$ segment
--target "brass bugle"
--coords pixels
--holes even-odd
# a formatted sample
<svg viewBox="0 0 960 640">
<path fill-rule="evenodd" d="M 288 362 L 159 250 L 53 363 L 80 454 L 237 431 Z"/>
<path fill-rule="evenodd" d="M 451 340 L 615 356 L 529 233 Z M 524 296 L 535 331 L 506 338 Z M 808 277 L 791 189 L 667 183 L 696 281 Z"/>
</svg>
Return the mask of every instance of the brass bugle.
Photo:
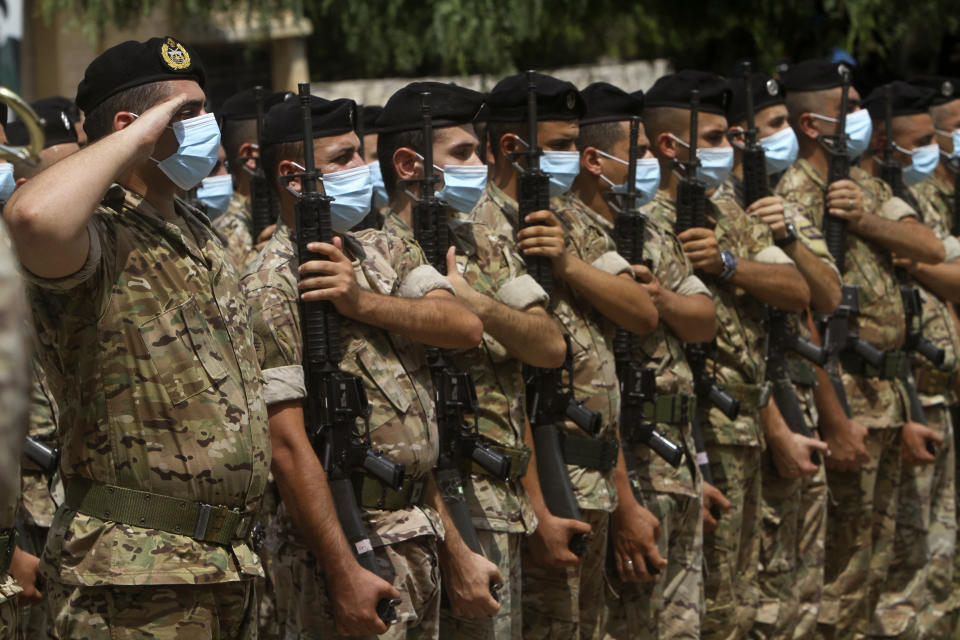
<svg viewBox="0 0 960 640">
<path fill-rule="evenodd" d="M 5 159 L 9 161 L 22 163 L 34 168 L 40 161 L 40 154 L 44 147 L 45 138 L 40 118 L 27 102 L 14 92 L 5 87 L 0 87 L 0 101 L 8 105 L 24 123 L 29 134 L 29 144 L 22 146 L 14 146 L 6 144 L 0 144 L 0 159 Z"/>
</svg>

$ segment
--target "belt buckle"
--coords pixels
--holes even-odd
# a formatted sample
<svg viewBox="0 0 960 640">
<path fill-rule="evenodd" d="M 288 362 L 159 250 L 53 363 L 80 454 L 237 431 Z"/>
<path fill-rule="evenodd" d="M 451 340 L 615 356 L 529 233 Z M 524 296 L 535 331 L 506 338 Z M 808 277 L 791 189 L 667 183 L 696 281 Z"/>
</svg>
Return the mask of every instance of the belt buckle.
<svg viewBox="0 0 960 640">
<path fill-rule="evenodd" d="M 201 541 L 205 540 L 208 526 L 213 507 L 211 505 L 204 503 L 200 503 L 197 519 L 192 537 L 196 540 Z"/>
</svg>

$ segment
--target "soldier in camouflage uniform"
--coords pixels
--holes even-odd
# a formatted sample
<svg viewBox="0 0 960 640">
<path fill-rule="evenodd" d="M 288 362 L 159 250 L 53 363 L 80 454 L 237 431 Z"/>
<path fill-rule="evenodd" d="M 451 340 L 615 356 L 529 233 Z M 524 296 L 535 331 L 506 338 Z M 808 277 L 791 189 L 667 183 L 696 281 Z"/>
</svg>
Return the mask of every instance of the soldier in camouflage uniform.
<svg viewBox="0 0 960 640">
<path fill-rule="evenodd" d="M 707 202 L 708 228 L 685 229 L 678 237 L 695 270 L 700 271 L 713 294 L 719 322 L 716 359 L 707 366 L 716 367 L 718 380 L 726 391 L 740 401 L 740 413 L 734 422 L 712 407 L 704 437 L 713 479 L 732 505 L 713 532 L 704 535 L 706 611 L 702 623 L 703 637 L 722 638 L 745 637 L 753 624 L 757 609 L 761 486 L 760 478 L 761 450 L 766 435 L 767 444 L 777 450 L 777 468 L 795 474 L 809 463 L 810 449 L 824 446 L 811 440 L 795 440 L 786 429 L 774 403 L 768 401 L 769 392 L 764 377 L 763 340 L 763 303 L 789 310 L 801 310 L 809 303 L 809 289 L 791 259 L 773 243 L 770 231 L 763 225 L 752 224 L 732 196 L 715 193 Z M 700 148 L 728 149 L 728 163 L 702 170 L 709 190 L 716 189 L 733 166 L 733 152 L 726 139 L 726 112 L 730 91 L 726 82 L 709 73 L 690 71 L 660 78 L 646 95 L 645 124 L 655 153 L 661 164 L 662 188 L 645 211 L 650 217 L 671 228 L 677 224 L 675 162 L 687 156 L 685 139 L 697 134 Z M 698 133 L 689 132 L 689 96 L 692 89 L 699 89 L 702 98 Z"/>
<path fill-rule="evenodd" d="M 485 333 L 479 348 L 450 355 L 455 369 L 470 372 L 476 385 L 479 409 L 479 432 L 495 450 L 511 458 L 511 478 L 505 482 L 474 464 L 464 478 L 464 494 L 485 555 L 497 563 L 506 586 L 500 591 L 499 609 L 494 616 L 477 619 L 470 612 L 495 609 L 489 595 L 489 584 L 474 582 L 475 595 L 463 592 L 458 550 L 441 548 L 441 566 L 449 605 L 442 609 L 441 638 L 519 638 L 522 632 L 520 547 L 524 537 L 536 530 L 537 520 L 520 479 L 536 470 L 528 467 L 530 457 L 525 409 L 522 365 L 553 367 L 562 365 L 566 346 L 556 323 L 546 312 L 547 294 L 528 273 L 511 240 L 498 235 L 483 224 L 469 221 L 451 205 L 447 208 L 450 239 L 456 250 L 456 270 L 446 273 L 459 298 L 484 321 Z M 413 238 L 413 209 L 411 199 L 402 192 L 400 181 L 422 178 L 422 152 L 426 143 L 421 128 L 420 93 L 430 91 L 434 126 L 433 164 L 451 178 L 440 195 L 457 204 L 460 211 L 471 211 L 486 184 L 486 171 L 475 152 L 479 146 L 472 122 L 483 106 L 483 95 L 468 89 L 432 82 L 411 84 L 390 97 L 377 124 L 382 171 L 389 180 L 387 189 L 394 207 L 384 223 L 384 230 L 401 238 Z M 473 175 L 468 187 L 464 177 Z"/>
<path fill-rule="evenodd" d="M 60 428 L 65 498 L 54 518 L 41 563 L 57 635 L 62 638 L 105 638 L 134 633 L 166 636 L 187 633 L 196 638 L 256 637 L 251 580 L 263 572 L 245 537 L 261 500 L 271 456 L 259 371 L 238 278 L 205 217 L 174 199 L 176 191 L 198 184 L 214 164 L 220 135 L 211 116 L 204 115 L 203 69 L 194 51 L 171 37 L 118 44 L 91 62 L 79 87 L 77 103 L 86 112 L 85 129 L 94 144 L 52 166 L 19 188 L 3 211 L 25 270 L 41 362 L 62 417 Z M 203 163 L 183 163 L 174 129 L 182 127 L 195 147 L 209 150 Z M 149 201 L 134 189 L 151 193 Z"/>
<path fill-rule="evenodd" d="M 254 238 L 254 225 L 251 208 L 251 176 L 260 153 L 257 137 L 257 112 L 255 90 L 249 87 L 229 97 L 216 113 L 222 132 L 222 139 L 228 167 L 234 181 L 234 189 L 228 206 L 224 212 L 215 218 L 212 226 L 223 236 L 230 256 L 238 272 L 243 274 L 262 248 L 273 231 L 273 225 L 266 228 L 259 238 Z M 264 90 L 264 111 L 285 98 L 286 93 Z"/>
<path fill-rule="evenodd" d="M 759 583 L 760 601 L 751 637 L 810 639 L 816 632 L 816 623 L 823 586 L 823 561 L 826 526 L 827 493 L 825 468 L 822 464 L 800 477 L 787 477 L 777 471 L 772 447 L 763 453 Z M 788 123 L 783 88 L 779 82 L 762 73 L 754 73 L 745 81 L 733 81 L 733 97 L 726 116 L 734 133 L 735 167 L 718 192 L 732 197 L 744 207 L 743 132 L 746 128 L 746 90 L 752 91 L 756 134 L 765 154 L 762 178 L 782 170 L 796 160 L 796 138 Z M 793 260 L 810 288 L 812 309 L 825 313 L 833 311 L 840 300 L 841 291 L 839 275 L 820 231 L 791 206 L 786 206 L 777 195 L 757 200 L 747 211 L 754 224 L 768 226 L 776 244 Z M 816 374 L 811 364 L 791 352 L 788 356 L 788 373 L 806 431 L 817 434 L 817 416 L 814 397 Z M 786 330 L 805 340 L 810 339 L 809 312 L 782 315 L 778 321 L 771 313 L 767 321 L 785 322 Z M 827 384 L 824 391 L 833 392 Z"/>
<path fill-rule="evenodd" d="M 532 497 L 539 522 L 537 532 L 524 542 L 523 579 L 524 637 L 601 637 L 604 626 L 603 601 L 608 525 L 622 487 L 627 493 L 619 498 L 637 507 L 628 514 L 646 544 L 637 554 L 649 554 L 654 567 L 661 569 L 665 562 L 657 553 L 655 543 L 657 522 L 651 513 L 635 503 L 618 443 L 619 393 L 610 342 L 616 322 L 638 333 L 649 333 L 656 325 L 656 310 L 645 290 L 633 280 L 632 267 L 617 254 L 613 241 L 594 213 L 574 196 L 557 196 L 568 191 L 579 170 L 579 156 L 576 152 L 577 120 L 583 113 L 583 99 L 572 84 L 536 73 L 539 144 L 545 149 L 544 170 L 551 175 L 551 210 L 530 213 L 526 228 L 521 229 L 515 197 L 519 173 L 511 160 L 515 153 L 521 163 L 528 135 L 524 127 L 527 99 L 525 75 L 512 76 L 499 82 L 487 99 L 490 110 L 488 129 L 494 159 L 490 182 L 471 216 L 509 237 L 517 236 L 517 247 L 525 257 L 550 257 L 555 281 L 551 309 L 571 340 L 574 396 L 600 415 L 600 428 L 592 435 L 568 419 L 559 427 L 563 435 L 563 454 L 582 518 L 593 529 L 588 548 L 579 562 L 566 546 L 572 533 L 587 531 L 582 523 L 552 517 L 543 503 Z"/>
<path fill-rule="evenodd" d="M 652 581 L 637 582 L 637 576 L 621 558 L 617 563 L 618 574 L 609 578 L 614 591 L 607 591 L 608 621 L 605 638 L 700 638 L 700 617 L 703 606 L 702 557 L 701 479 L 694 455 L 688 455 L 676 470 L 641 442 L 632 442 L 624 430 L 641 425 L 621 425 L 621 434 L 636 463 L 636 475 L 643 501 L 660 521 L 659 552 L 668 562 L 663 574 Z M 635 273 L 657 305 L 661 323 L 656 331 L 639 339 L 634 359 L 656 371 L 657 395 L 648 416 L 661 434 L 693 453 L 694 449 L 690 419 L 694 410 L 693 379 L 682 349 L 682 341 L 710 341 L 716 333 L 715 310 L 708 290 L 694 273 L 675 235 L 651 220 L 646 221 L 643 249 L 644 264 L 634 265 Z M 580 124 L 578 146 L 581 151 L 581 170 L 572 191 L 597 214 L 594 220 L 611 236 L 616 212 L 608 200 L 615 185 L 624 185 L 628 171 L 630 118 L 643 112 L 642 91 L 629 94 L 606 83 L 595 83 L 582 91 L 588 109 Z M 659 166 L 651 152 L 641 124 L 637 142 L 638 155 L 647 161 L 638 164 L 637 187 L 641 194 L 638 205 L 654 196 L 659 180 Z M 636 535 L 615 519 L 612 532 L 614 549 L 630 549 Z M 644 561 L 642 556 L 632 561 L 636 564 Z"/>
<path fill-rule="evenodd" d="M 339 234 L 334 245 L 316 243 L 310 250 L 328 255 L 329 260 L 300 264 L 300 288 L 313 290 L 303 296 L 331 300 L 341 314 L 342 370 L 362 377 L 372 413 L 369 419 L 371 445 L 405 467 L 407 475 L 400 491 L 385 488 L 371 475 L 357 472 L 357 494 L 384 580 L 359 567 L 339 527 L 323 469 L 306 436 L 303 417 L 304 388 L 294 235 L 294 199 L 287 190 L 278 190 L 282 210 L 277 232 L 251 267 L 242 284 L 254 307 L 253 323 L 266 382 L 265 393 L 276 455 L 273 470 L 283 501 L 268 536 L 267 547 L 274 555 L 274 573 L 284 637 L 315 638 L 383 634 L 389 638 L 437 638 L 440 600 L 437 543 L 444 535 L 444 510 L 429 477 L 438 453 L 434 408 L 420 340 L 448 348 L 476 347 L 482 331 L 480 321 L 451 297 L 452 287 L 425 261 L 422 251 L 412 241 L 371 230 L 352 235 L 344 233 L 368 212 L 366 207 L 332 207 L 333 230 Z M 344 174 L 365 177 L 355 195 L 355 202 L 370 202 L 370 183 L 358 151 L 359 141 L 353 130 L 356 106 L 352 101 L 311 99 L 316 166 L 325 173 L 327 193 L 335 197 L 335 184 Z M 302 119 L 298 103 L 277 104 L 265 117 L 263 164 L 270 178 L 299 172 L 303 162 Z M 387 629 L 374 609 L 381 598 L 399 598 L 399 623 Z M 469 570 L 500 580 L 495 566 L 475 554 Z M 456 541 L 456 531 L 445 532 Z"/>
<path fill-rule="evenodd" d="M 954 132 L 960 130 L 960 80 L 954 78 L 927 77 L 911 80 L 911 84 L 930 87 L 935 91 L 930 109 L 935 133 L 934 141 L 940 146 L 940 162 L 931 177 L 915 186 L 924 222 L 932 220 L 939 234 L 945 232 L 949 235 L 942 238 L 949 256 L 951 243 L 956 233 L 956 202 L 954 198 L 957 177 L 960 173 L 960 146 L 954 146 Z M 932 514 L 932 522 L 941 522 L 941 526 L 930 531 L 930 550 L 933 557 L 928 578 L 932 606 L 921 615 L 922 626 L 930 637 L 944 637 L 960 632 L 960 545 L 956 545 L 949 533 L 949 508 L 939 504 L 940 518 Z M 930 388 L 922 372 L 918 377 L 922 401 L 940 412 L 943 404 L 952 418 L 950 426 L 956 439 L 956 373 L 951 384 L 946 390 Z M 924 323 L 935 321 L 936 315 L 931 309 L 928 316 L 927 305 L 936 305 L 937 301 L 928 296 L 924 301 Z M 941 471 L 939 458 L 935 476 L 942 479 L 937 484 L 944 486 L 951 471 Z M 915 269 L 912 275 L 923 283 L 925 274 L 931 267 L 918 265 L 921 274 Z M 953 558 L 947 567 L 942 556 L 949 551 L 947 542 L 953 542 Z M 959 299 L 951 292 L 937 292 L 940 297 L 955 303 Z M 959 512 L 960 495 L 954 486 L 954 517 Z M 949 303 L 946 307 L 956 327 L 955 306 Z M 958 457 L 954 446 L 954 466 L 952 470 L 955 480 L 957 473 Z M 947 350 L 946 340 L 938 345 Z M 928 424 L 933 418 L 928 411 Z M 925 325 L 924 335 L 929 334 Z"/>
<path fill-rule="evenodd" d="M 939 147 L 934 140 L 935 129 L 928 111 L 935 93 L 932 88 L 914 86 L 898 80 L 890 85 L 892 120 L 892 131 L 887 132 L 885 119 L 886 101 L 883 88 L 875 89 L 864 102 L 873 120 L 873 154 L 860 165 L 878 177 L 881 169 L 878 159 L 889 136 L 894 145 L 891 161 L 902 167 L 903 198 L 911 205 L 920 221 L 929 227 L 944 244 L 946 255 L 943 265 L 923 265 L 895 258 L 895 265 L 913 273 L 909 283 L 919 291 L 921 307 L 908 328 L 943 352 L 943 363 L 933 363 L 914 350 L 911 363 L 927 425 L 938 437 L 926 435 L 935 449 L 935 456 L 921 446 L 921 458 L 912 457 L 912 448 L 905 447 L 894 547 L 895 552 L 876 614 L 888 636 L 917 637 L 921 631 L 937 637 L 922 616 L 932 610 L 934 599 L 943 606 L 950 593 L 956 532 L 954 444 L 949 417 L 948 400 L 957 367 L 957 336 L 949 309 L 936 292 L 953 291 L 960 282 L 960 264 L 949 264 L 960 257 L 960 241 L 949 235 L 943 215 L 910 187 L 922 183 L 938 165 Z M 919 164 L 914 158 L 925 156 L 933 161 Z"/>
<path fill-rule="evenodd" d="M 832 497 L 828 513 L 824 594 L 819 617 L 819 632 L 826 637 L 844 638 L 867 634 L 870 618 L 878 600 L 880 579 L 890 567 L 901 467 L 900 431 L 906 417 L 902 386 L 895 378 L 903 369 L 900 349 L 904 335 L 903 309 L 888 252 L 933 264 L 943 260 L 943 245 L 930 231 L 910 217 L 915 214 L 903 201 L 892 197 L 889 188 L 854 166 L 849 179 L 826 185 L 828 152 L 821 142 L 821 136 L 835 134 L 834 120 L 839 113 L 841 77 L 836 64 L 812 61 L 791 66 L 784 76 L 790 122 L 799 140 L 800 159 L 786 171 L 775 191 L 817 226 L 823 226 L 825 201 L 832 214 L 848 220 L 847 260 L 840 270 L 845 283 L 859 286 L 859 313 L 853 323 L 861 338 L 888 352 L 883 371 L 869 370 L 850 352 L 843 352 L 843 384 L 854 422 L 820 423 L 832 451 L 842 459 L 827 466 Z M 869 126 L 856 125 L 869 115 L 856 116 L 858 95 L 851 87 L 850 153 L 861 153 L 869 143 Z M 860 466 L 863 448 L 870 457 Z"/>
</svg>

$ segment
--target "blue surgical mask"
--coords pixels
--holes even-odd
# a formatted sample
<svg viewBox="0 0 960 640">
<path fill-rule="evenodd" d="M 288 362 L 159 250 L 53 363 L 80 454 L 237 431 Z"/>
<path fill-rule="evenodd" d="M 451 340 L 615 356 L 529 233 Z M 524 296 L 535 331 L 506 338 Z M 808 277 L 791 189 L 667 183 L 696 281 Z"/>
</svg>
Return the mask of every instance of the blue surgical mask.
<svg viewBox="0 0 960 640">
<path fill-rule="evenodd" d="M 960 129 L 949 132 L 940 129 L 936 129 L 936 134 L 949 138 L 951 138 L 953 146 L 953 150 L 951 154 L 947 154 L 941 151 L 941 154 L 948 159 L 954 158 L 955 159 L 960 158 Z"/>
<path fill-rule="evenodd" d="M 786 127 L 781 130 L 758 140 L 764 150 L 767 175 L 775 174 L 785 170 L 795 162 L 798 156 L 798 141 L 795 133 L 791 127 Z"/>
<path fill-rule="evenodd" d="M 196 193 L 197 197 L 207 208 L 211 219 L 223 213 L 229 205 L 233 192 L 233 178 L 230 174 L 218 176 L 208 177 L 203 179 Z"/>
<path fill-rule="evenodd" d="M 734 150 L 732 146 L 724 147 L 697 148 L 697 157 L 700 162 L 698 176 L 708 190 L 717 187 L 729 176 L 734 164 Z M 676 136 L 669 134 L 677 143 L 689 148 L 689 144 Z"/>
<path fill-rule="evenodd" d="M 911 164 L 903 169 L 903 178 L 906 185 L 911 186 L 919 183 L 927 179 L 937 167 L 939 163 L 939 145 L 934 143 L 913 149 L 912 151 L 908 151 L 896 145 L 895 146 L 898 150 L 911 156 Z"/>
<path fill-rule="evenodd" d="M 655 195 L 660 183 L 660 168 L 659 161 L 655 158 L 638 158 L 636 164 L 635 189 L 641 195 L 637 198 L 636 206 L 641 206 L 651 201 Z M 605 176 L 601 174 L 601 178 L 611 185 L 612 192 L 621 194 L 626 192 L 626 184 L 616 185 Z M 597 149 L 598 154 L 625 165 L 629 165 L 627 161 Z"/>
<path fill-rule="evenodd" d="M 540 160 L 540 167 L 543 172 L 549 175 L 549 197 L 555 197 L 561 195 L 569 191 L 580 170 L 580 155 L 578 151 L 543 151 Z M 529 147 L 528 143 L 518 136 L 518 140 L 525 146 Z"/>
<path fill-rule="evenodd" d="M 488 169 L 486 165 L 457 165 L 449 164 L 441 170 L 443 172 L 444 186 L 436 195 L 457 211 L 463 213 L 470 213 L 477 203 L 482 195 L 487 183 Z"/>
<path fill-rule="evenodd" d="M 868 149 L 872 133 L 872 122 L 869 113 L 866 109 L 860 109 L 847 115 L 845 126 L 845 132 L 847 139 L 847 146 L 848 156 L 852 159 L 859 157 Z M 813 117 L 826 121 L 836 123 L 838 119 L 811 113 Z"/>
<path fill-rule="evenodd" d="M 382 174 L 379 162 L 380 161 L 376 160 L 368 164 L 372 183 L 373 193 L 373 208 L 380 209 L 388 206 L 389 200 Z"/>
<path fill-rule="evenodd" d="M 220 145 L 220 133 L 214 114 L 210 113 L 176 122 L 171 126 L 179 144 L 178 149 L 170 156 L 162 160 L 151 158 L 169 179 L 181 189 L 188 190 L 199 184 L 204 177 L 208 176 L 216 163 Z"/>
<path fill-rule="evenodd" d="M 14 165 L 11 163 L 0 163 L 0 204 L 7 202 L 13 194 L 16 186 L 14 172 Z"/>
<path fill-rule="evenodd" d="M 323 175 L 322 181 L 326 195 L 334 199 L 331 204 L 332 224 L 333 230 L 339 233 L 344 233 L 360 222 L 370 210 L 373 191 L 373 187 L 368 164 L 357 167 Z"/>
</svg>

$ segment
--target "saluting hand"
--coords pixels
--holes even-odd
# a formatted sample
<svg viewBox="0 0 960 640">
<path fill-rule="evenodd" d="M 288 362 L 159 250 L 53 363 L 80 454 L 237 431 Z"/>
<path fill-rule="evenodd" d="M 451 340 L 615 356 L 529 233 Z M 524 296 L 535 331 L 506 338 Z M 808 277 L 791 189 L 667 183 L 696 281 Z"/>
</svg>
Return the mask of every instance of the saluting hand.
<svg viewBox="0 0 960 640">
<path fill-rule="evenodd" d="M 719 246 L 714 230 L 699 227 L 688 229 L 677 236 L 694 269 L 712 275 L 719 275 L 723 270 L 723 263 Z"/>
<path fill-rule="evenodd" d="M 171 123 L 174 116 L 188 100 L 187 94 L 181 93 L 151 107 L 144 112 L 123 130 L 128 133 L 139 143 L 137 153 L 139 161 L 147 160 L 153 154 L 155 145 L 160 137 Z"/>
<path fill-rule="evenodd" d="M 317 301 L 326 300 L 332 302 L 340 314 L 357 320 L 360 314 L 359 303 L 362 293 L 356 279 L 351 261 L 342 251 L 342 238 L 335 237 L 332 244 L 317 242 L 308 243 L 307 249 L 312 252 L 326 256 L 329 260 L 312 260 L 300 265 L 299 269 L 300 277 L 299 288 L 303 301 Z"/>
<path fill-rule="evenodd" d="M 525 220 L 528 224 L 536 223 L 519 230 L 517 234 L 517 249 L 525 256 L 541 256 L 549 258 L 552 262 L 554 274 L 563 275 L 566 264 L 565 235 L 561 223 L 550 210 L 540 210 L 526 216 Z"/>
</svg>

